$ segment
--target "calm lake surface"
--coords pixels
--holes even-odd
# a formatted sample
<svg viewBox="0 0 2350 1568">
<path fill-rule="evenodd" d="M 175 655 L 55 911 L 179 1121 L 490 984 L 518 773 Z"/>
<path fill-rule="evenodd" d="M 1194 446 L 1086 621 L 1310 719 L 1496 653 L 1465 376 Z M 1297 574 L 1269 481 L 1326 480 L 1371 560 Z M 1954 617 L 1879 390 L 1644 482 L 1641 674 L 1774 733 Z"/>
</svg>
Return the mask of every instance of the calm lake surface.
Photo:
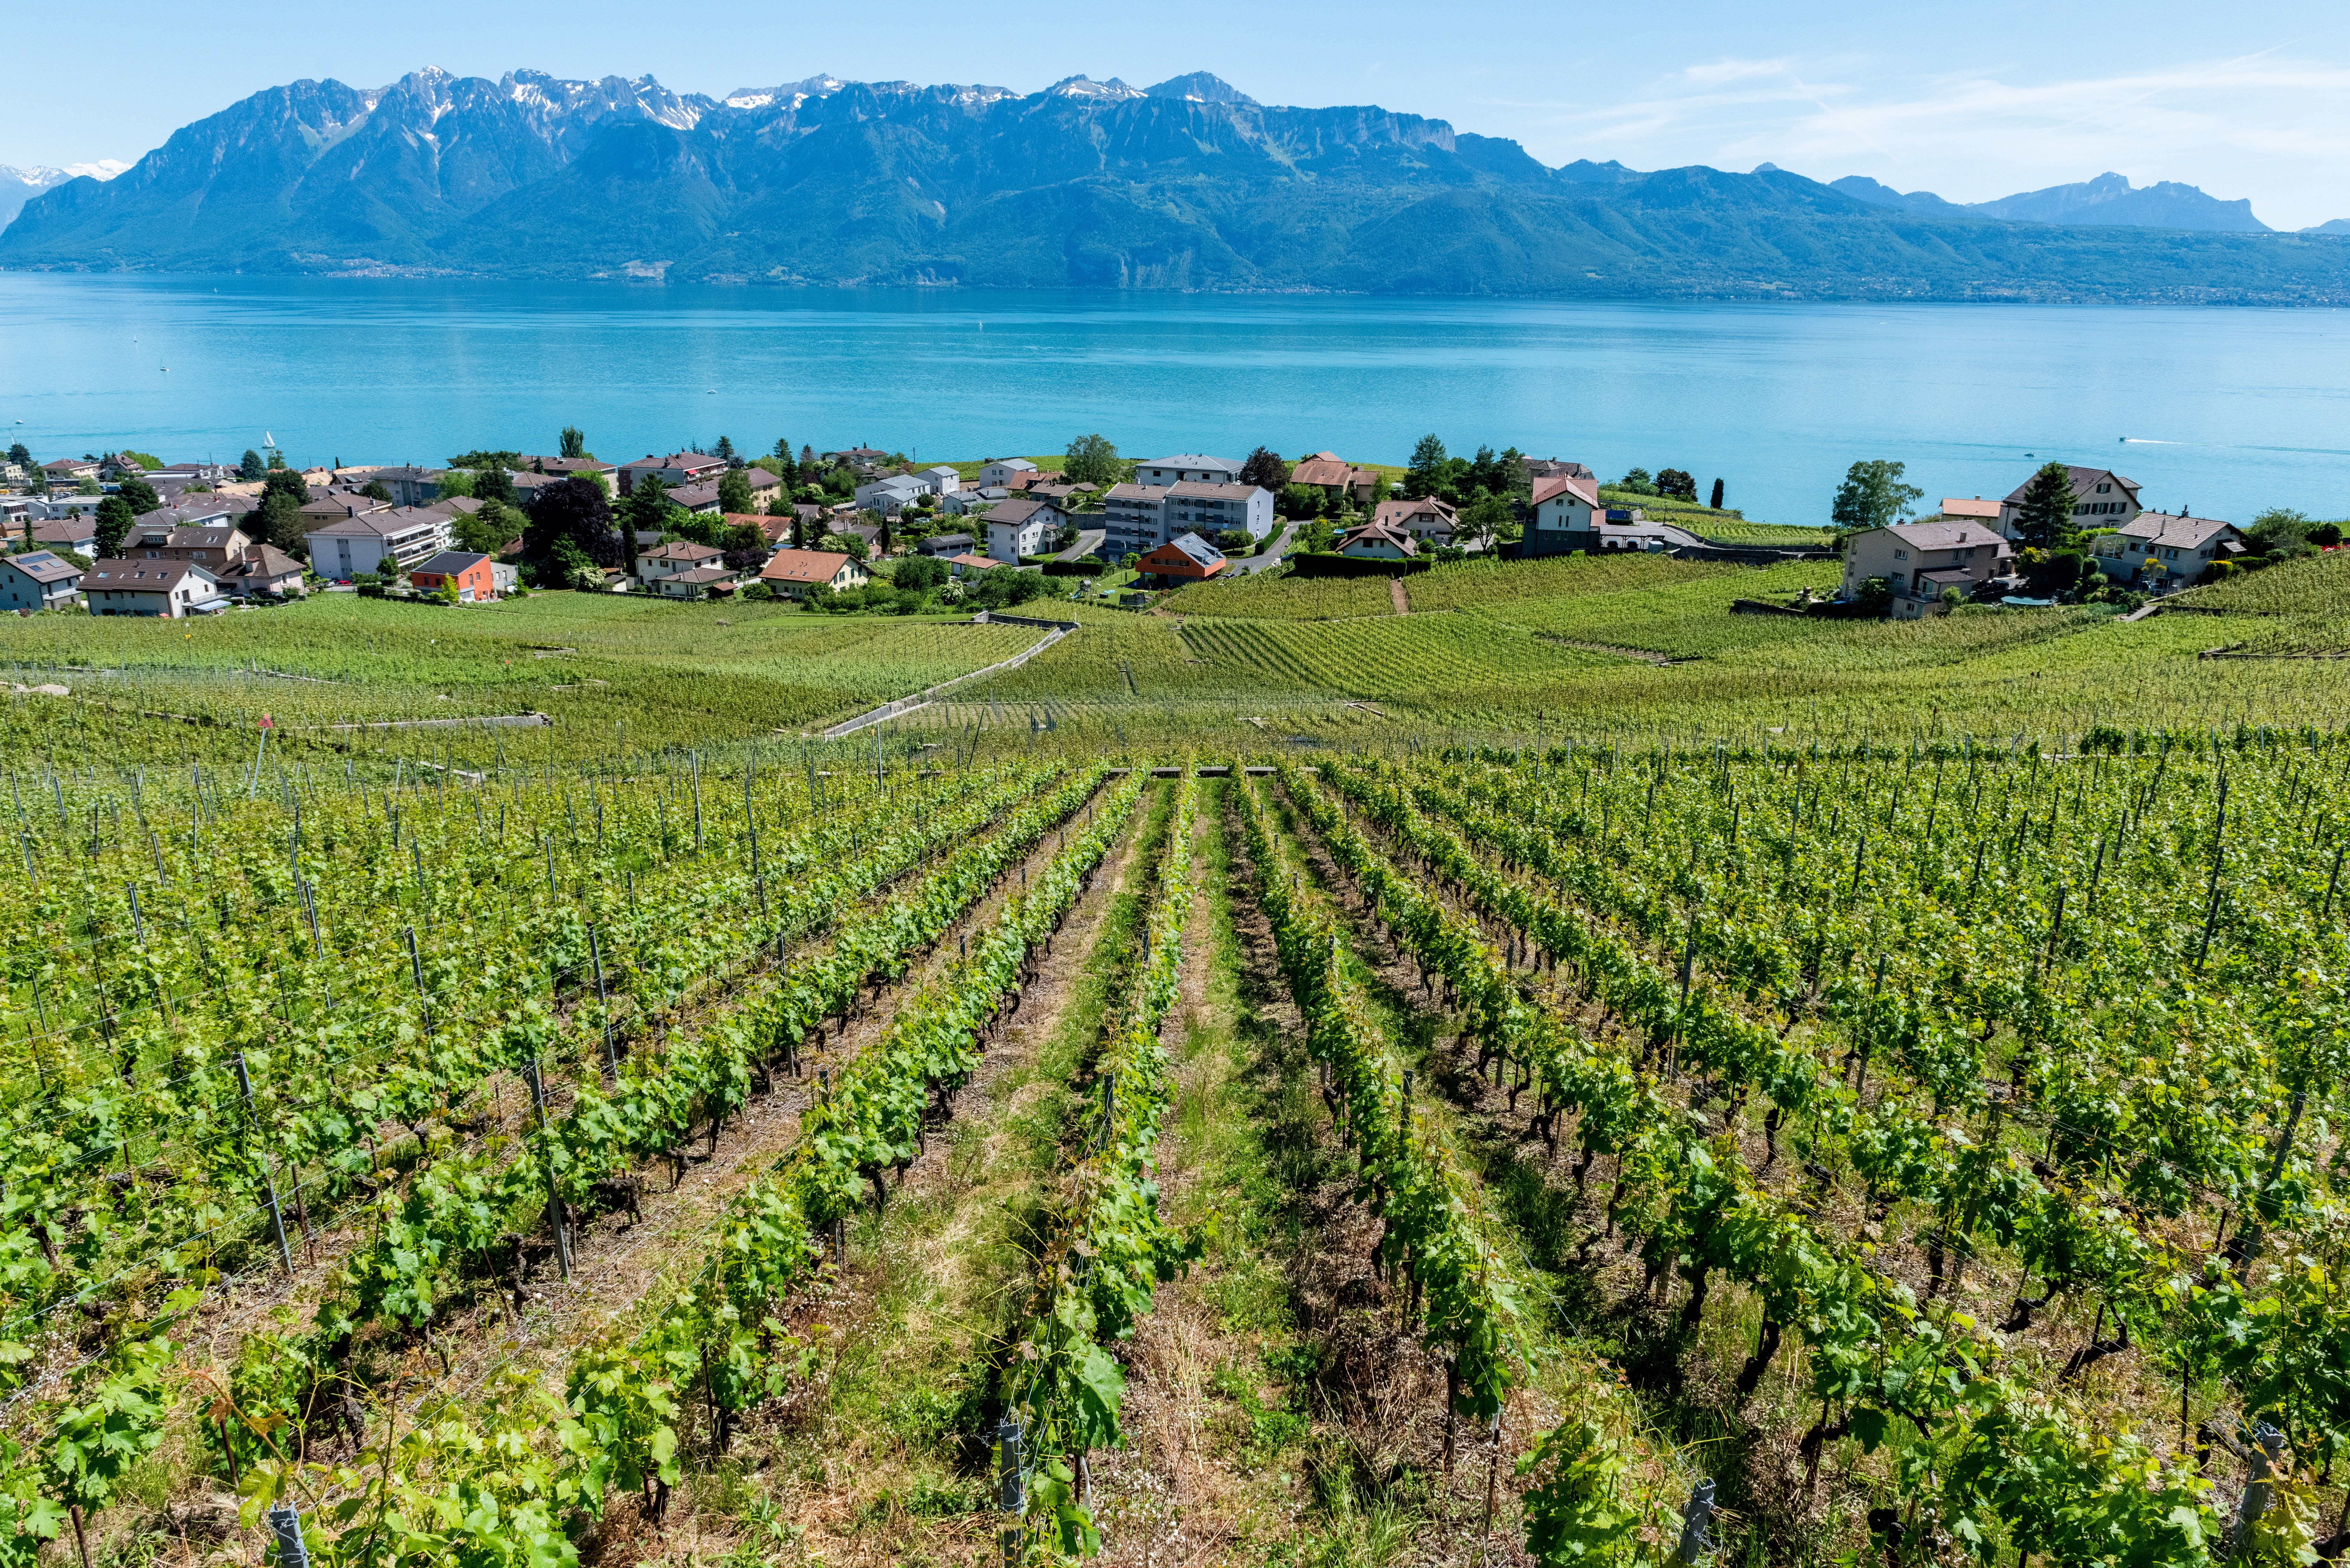
<svg viewBox="0 0 2350 1568">
<path fill-rule="evenodd" d="M 1633 466 L 1685 468 L 1756 520 L 1820 524 L 1842 471 L 1857 457 L 1899 459 L 1928 496 L 2005 494 L 2039 458 L 2108 466 L 2143 483 L 2146 505 L 2243 520 L 2270 504 L 2350 515 L 2350 314 L 2342 311 L 1943 306 L 1566 304 L 1540 301 L 758 289 L 682 286 L 0 274 L 0 431 L 44 458 L 126 445 L 176 460 L 236 456 L 271 431 L 294 462 L 438 462 L 474 445 L 552 452 L 567 421 L 608 461 L 729 437 L 740 447 L 871 445 L 938 460 L 1057 451 L 1076 433 L 1098 430 L 1131 457 L 1201 450 L 1239 458 L 1255 445 L 1399 463 L 1430 430 L 1462 456 L 1481 443 L 1584 461 L 1609 479 Z"/>
</svg>

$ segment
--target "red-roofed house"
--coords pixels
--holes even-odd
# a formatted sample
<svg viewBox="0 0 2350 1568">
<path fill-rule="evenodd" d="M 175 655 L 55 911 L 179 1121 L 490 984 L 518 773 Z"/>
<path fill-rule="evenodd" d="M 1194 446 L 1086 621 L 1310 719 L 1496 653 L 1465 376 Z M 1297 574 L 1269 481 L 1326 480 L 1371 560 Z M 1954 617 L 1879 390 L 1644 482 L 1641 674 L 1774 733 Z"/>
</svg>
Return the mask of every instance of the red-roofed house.
<svg viewBox="0 0 2350 1568">
<path fill-rule="evenodd" d="M 774 552 L 758 577 L 776 596 L 795 600 L 804 599 L 811 589 L 821 587 L 837 591 L 863 585 L 869 577 L 864 567 L 846 553 L 796 549 L 784 549 Z"/>
</svg>

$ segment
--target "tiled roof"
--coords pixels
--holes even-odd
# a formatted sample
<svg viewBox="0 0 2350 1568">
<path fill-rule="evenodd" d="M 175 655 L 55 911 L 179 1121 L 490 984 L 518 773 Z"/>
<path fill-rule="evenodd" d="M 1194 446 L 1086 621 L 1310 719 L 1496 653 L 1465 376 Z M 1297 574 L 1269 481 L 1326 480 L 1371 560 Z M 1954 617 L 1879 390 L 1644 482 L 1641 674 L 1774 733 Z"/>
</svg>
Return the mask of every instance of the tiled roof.
<svg viewBox="0 0 2350 1568">
<path fill-rule="evenodd" d="M 2001 504 L 1980 497 L 1970 498 L 1944 498 L 1940 504 L 1941 515 L 1948 518 L 1962 518 L 1995 521 L 2000 516 Z"/>
<path fill-rule="evenodd" d="M 760 576 L 763 581 L 809 584 L 829 583 L 851 557 L 844 553 L 795 549 L 785 549 L 775 553 L 761 571 Z"/>
<path fill-rule="evenodd" d="M 724 554 L 720 549 L 683 540 L 675 540 L 642 554 L 639 559 L 693 562 L 715 559 Z"/>
<path fill-rule="evenodd" d="M 1561 494 L 1571 494 L 1596 509 L 1600 504 L 1596 480 L 1587 475 L 1555 474 L 1534 481 L 1530 498 L 1532 504 L 1538 505 Z"/>
<path fill-rule="evenodd" d="M 2094 485 L 2101 481 L 2113 483 L 2134 498 L 2140 487 L 2137 482 L 2124 478 L 2108 470 L 2072 465 L 2067 465 L 2072 489 L 2076 497 L 2094 493 Z M 2021 505 L 2031 483 L 2028 478 L 2004 499 L 2008 504 Z"/>
<path fill-rule="evenodd" d="M 1913 548 L 1922 551 L 1933 551 L 1971 547 L 1986 544 L 2005 548 L 2006 541 L 1991 528 L 1978 521 L 1942 521 L 1929 520 L 1893 525 L 1886 530 Z"/>
<path fill-rule="evenodd" d="M 131 590 L 161 592 L 174 587 L 192 573 L 209 582 L 215 581 L 212 574 L 193 563 L 166 559 L 103 558 L 94 562 L 84 579 L 86 590 Z"/>
<path fill-rule="evenodd" d="M 2156 512 L 2142 513 L 2116 530 L 2120 535 L 2161 547 L 2199 549 L 2222 532 L 2233 529 L 2233 524 L 2223 521 Z"/>
</svg>

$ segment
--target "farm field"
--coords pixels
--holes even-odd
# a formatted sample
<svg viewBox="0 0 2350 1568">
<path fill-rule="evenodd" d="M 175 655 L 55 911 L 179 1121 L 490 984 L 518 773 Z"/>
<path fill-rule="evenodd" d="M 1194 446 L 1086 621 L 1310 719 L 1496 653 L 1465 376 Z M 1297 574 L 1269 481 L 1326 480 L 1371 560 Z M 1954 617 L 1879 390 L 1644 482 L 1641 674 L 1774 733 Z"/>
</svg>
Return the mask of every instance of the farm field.
<svg viewBox="0 0 2350 1568">
<path fill-rule="evenodd" d="M 5 1323 L 8 1494 L 61 1504 L 14 1516 L 12 1551 L 113 1562 L 203 1535 L 224 1555 L 259 1551 L 257 1519 L 220 1513 L 219 1491 L 296 1508 L 319 1561 L 970 1561 L 1014 1530 L 1028 1560 L 1627 1562 L 1670 1549 L 1702 1501 L 1721 1554 L 1768 1563 L 1887 1552 L 1922 1519 L 1989 1557 L 2214 1562 L 2262 1421 L 2294 1461 L 2267 1539 L 2324 1545 L 2350 1492 L 2324 1468 L 2340 1438 L 2328 1365 L 2345 948 L 2339 797 L 2350 739 L 2312 727 L 2195 735 L 2106 729 L 2067 755 L 2010 740 L 1381 745 L 1377 732 L 1256 771 L 1155 777 L 1051 746 L 832 749 L 781 739 L 719 765 L 685 753 L 458 774 L 287 748 L 247 773 L 19 763 L 26 876 L 9 888 Z"/>
</svg>

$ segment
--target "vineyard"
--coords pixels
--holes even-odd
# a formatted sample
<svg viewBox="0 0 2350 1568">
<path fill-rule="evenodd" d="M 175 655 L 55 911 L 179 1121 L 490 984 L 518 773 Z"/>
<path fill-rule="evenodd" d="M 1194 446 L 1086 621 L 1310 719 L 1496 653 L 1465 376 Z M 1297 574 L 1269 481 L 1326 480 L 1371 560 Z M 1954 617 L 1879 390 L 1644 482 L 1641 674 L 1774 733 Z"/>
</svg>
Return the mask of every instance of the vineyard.
<svg viewBox="0 0 2350 1568">
<path fill-rule="evenodd" d="M 324 1564 L 756 1562 L 2311 1563 L 2350 1548 L 2341 1087 L 2350 1033 L 2343 799 L 2350 741 L 2317 728 L 2187 732 L 2105 726 L 2056 743 L 1670 736 L 1390 745 L 1180 762 L 1030 743 L 799 742 L 463 768 L 423 755 L 352 757 L 291 736 L 242 767 L 20 761 L 2 1047 L 0 1553 L 17 1563 L 248 1560 L 274 1539 Z"/>
</svg>

